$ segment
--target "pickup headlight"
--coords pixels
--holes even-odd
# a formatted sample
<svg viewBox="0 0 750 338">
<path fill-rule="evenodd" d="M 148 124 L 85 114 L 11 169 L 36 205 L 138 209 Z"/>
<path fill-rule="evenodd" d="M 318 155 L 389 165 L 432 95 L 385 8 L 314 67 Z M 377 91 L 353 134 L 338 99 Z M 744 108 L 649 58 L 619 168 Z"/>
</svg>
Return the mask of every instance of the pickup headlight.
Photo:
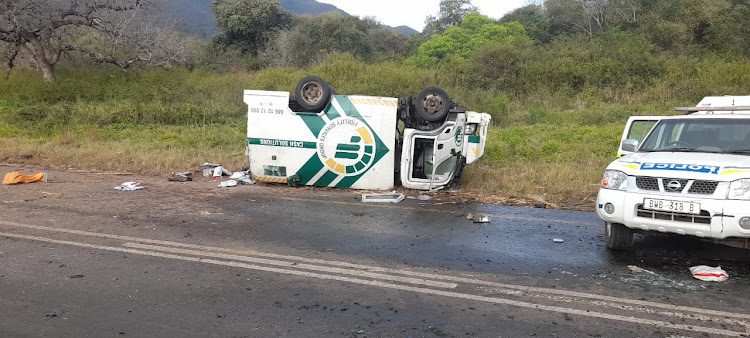
<svg viewBox="0 0 750 338">
<path fill-rule="evenodd" d="M 750 179 L 742 179 L 731 182 L 729 189 L 728 199 L 733 200 L 750 200 Z"/>
<path fill-rule="evenodd" d="M 605 170 L 603 178 L 601 182 L 601 186 L 606 189 L 621 190 L 626 190 L 627 186 L 627 176 L 624 172 L 616 170 Z"/>
<path fill-rule="evenodd" d="M 466 124 L 465 130 L 464 133 L 466 135 L 472 135 L 476 132 L 477 128 L 477 124 L 472 123 L 470 124 Z"/>
</svg>

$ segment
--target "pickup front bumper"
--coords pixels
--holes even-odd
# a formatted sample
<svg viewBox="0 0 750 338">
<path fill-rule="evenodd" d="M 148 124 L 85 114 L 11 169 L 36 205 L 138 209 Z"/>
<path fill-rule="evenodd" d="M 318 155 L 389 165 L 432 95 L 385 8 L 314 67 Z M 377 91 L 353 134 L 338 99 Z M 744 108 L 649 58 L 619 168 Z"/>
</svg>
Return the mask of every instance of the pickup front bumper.
<svg viewBox="0 0 750 338">
<path fill-rule="evenodd" d="M 723 200 L 713 199 L 696 199 L 688 197 L 667 196 L 606 189 L 600 189 L 597 200 L 597 213 L 604 221 L 622 224 L 631 229 L 646 231 L 652 231 L 716 239 L 739 238 L 750 238 L 750 230 L 746 230 L 739 226 L 739 221 L 744 217 L 750 217 L 750 201 Z M 644 198 L 665 199 L 700 203 L 701 214 L 697 215 L 648 210 L 643 208 Z M 605 207 L 608 203 L 615 207 L 611 214 L 606 212 Z"/>
</svg>

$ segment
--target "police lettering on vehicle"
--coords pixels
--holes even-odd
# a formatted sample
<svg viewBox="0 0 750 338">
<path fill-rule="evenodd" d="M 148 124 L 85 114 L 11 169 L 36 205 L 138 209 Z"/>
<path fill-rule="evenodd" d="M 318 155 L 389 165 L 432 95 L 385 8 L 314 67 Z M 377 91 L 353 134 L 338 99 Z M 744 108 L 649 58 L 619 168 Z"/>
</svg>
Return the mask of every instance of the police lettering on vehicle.
<svg viewBox="0 0 750 338">
<path fill-rule="evenodd" d="M 703 165 L 689 164 L 665 163 L 643 163 L 640 168 L 642 170 L 659 170 L 678 171 L 695 172 L 699 173 L 718 174 L 720 167 L 716 166 Z"/>
</svg>

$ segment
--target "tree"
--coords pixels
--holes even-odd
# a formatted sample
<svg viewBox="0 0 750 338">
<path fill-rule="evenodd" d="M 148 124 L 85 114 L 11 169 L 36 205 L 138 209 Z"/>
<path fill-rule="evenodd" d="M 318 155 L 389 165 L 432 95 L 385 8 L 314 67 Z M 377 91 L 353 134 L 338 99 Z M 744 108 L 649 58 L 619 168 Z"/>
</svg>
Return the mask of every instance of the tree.
<svg viewBox="0 0 750 338">
<path fill-rule="evenodd" d="M 214 38 L 214 43 L 220 46 L 238 49 L 242 52 L 256 55 L 267 47 L 268 43 L 281 31 L 293 27 L 296 19 L 292 13 L 282 9 L 278 1 L 272 0 L 212 0 L 211 8 L 216 16 L 217 23 L 222 33 Z"/>
<path fill-rule="evenodd" d="M 372 18 L 361 18 L 354 16 L 344 17 L 338 13 L 330 13 L 317 17 L 302 18 L 299 24 L 292 29 L 281 33 L 263 54 L 266 59 L 274 66 L 288 66 L 305 67 L 320 61 L 329 53 L 347 53 L 365 59 L 373 59 L 378 57 L 405 54 L 408 50 L 408 38 L 388 30 Z"/>
<path fill-rule="evenodd" d="M 542 5 L 527 5 L 527 6 L 516 9 L 501 18 L 500 23 L 506 23 L 516 21 L 523 25 L 529 37 L 537 41 L 544 42 L 549 42 L 549 35 L 548 33 L 550 24 L 546 17 Z"/>
<path fill-rule="evenodd" d="M 491 19 L 478 13 L 471 13 L 464 18 L 461 25 L 448 28 L 443 34 L 434 35 L 419 47 L 418 55 L 407 59 L 406 63 L 422 67 L 426 67 L 436 64 L 449 57 L 464 59 L 469 58 L 476 47 L 489 43 L 510 43 L 517 39 L 525 39 L 527 36 L 523 26 L 515 21 L 500 25 L 496 23 Z"/>
<path fill-rule="evenodd" d="M 464 18 L 467 15 L 474 12 L 478 12 L 478 8 L 472 5 L 470 0 L 441 0 L 439 13 L 437 17 L 433 16 L 428 16 L 425 21 L 426 25 L 422 33 L 428 38 L 436 34 L 442 34 L 447 28 L 461 25 Z"/>
<path fill-rule="evenodd" d="M 550 30 L 553 35 L 558 35 L 568 33 L 583 33 L 592 37 L 595 33 L 614 27 L 618 27 L 626 23 L 634 24 L 638 20 L 638 16 L 641 11 L 639 2 L 635 0 L 546 0 L 545 6 L 550 24 Z"/>
<path fill-rule="evenodd" d="M 74 52 L 80 53 L 99 63 L 113 64 L 123 69 L 127 69 L 138 63 L 155 64 L 165 64 L 181 60 L 186 47 L 179 43 L 179 39 L 168 29 L 158 27 L 145 14 L 152 4 L 142 0 L 0 0 L 0 41 L 6 44 L 5 60 L 11 72 L 21 52 L 30 56 L 42 74 L 45 82 L 55 83 L 55 68 L 64 54 Z"/>
</svg>

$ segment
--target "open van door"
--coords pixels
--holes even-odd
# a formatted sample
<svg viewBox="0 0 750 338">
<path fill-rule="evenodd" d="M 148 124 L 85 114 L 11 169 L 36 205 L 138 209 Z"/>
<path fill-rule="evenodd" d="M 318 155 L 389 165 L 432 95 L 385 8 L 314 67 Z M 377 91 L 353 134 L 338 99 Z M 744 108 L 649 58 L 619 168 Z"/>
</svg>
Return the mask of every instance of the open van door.
<svg viewBox="0 0 750 338">
<path fill-rule="evenodd" d="M 632 153 L 632 152 L 623 150 L 622 141 L 629 139 L 634 139 L 641 143 L 656 123 L 665 116 L 631 116 L 628 120 L 623 133 L 621 139 L 618 149 L 617 156 L 618 158 Z"/>
</svg>

